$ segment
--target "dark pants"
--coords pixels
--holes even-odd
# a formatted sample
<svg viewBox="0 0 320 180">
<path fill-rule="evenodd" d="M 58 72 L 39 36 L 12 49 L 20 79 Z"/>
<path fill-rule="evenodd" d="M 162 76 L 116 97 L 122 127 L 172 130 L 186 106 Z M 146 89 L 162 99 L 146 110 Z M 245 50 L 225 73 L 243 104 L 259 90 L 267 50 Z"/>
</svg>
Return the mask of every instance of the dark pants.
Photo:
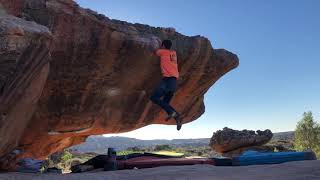
<svg viewBox="0 0 320 180">
<path fill-rule="evenodd" d="M 170 106 L 170 102 L 176 90 L 177 86 L 177 79 L 174 77 L 166 77 L 164 78 L 163 78 L 160 84 L 154 91 L 151 97 L 150 98 L 152 102 L 158 105 L 164 110 L 165 110 L 168 115 L 169 115 L 174 112 L 176 112 L 174 108 Z"/>
</svg>

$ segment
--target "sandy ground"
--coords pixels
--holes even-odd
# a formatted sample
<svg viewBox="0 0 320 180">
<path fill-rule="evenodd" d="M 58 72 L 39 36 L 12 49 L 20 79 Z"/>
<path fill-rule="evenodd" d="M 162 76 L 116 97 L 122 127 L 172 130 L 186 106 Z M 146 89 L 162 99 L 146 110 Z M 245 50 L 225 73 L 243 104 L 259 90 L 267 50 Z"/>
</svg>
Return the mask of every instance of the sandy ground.
<svg viewBox="0 0 320 180">
<path fill-rule="evenodd" d="M 134 170 L 127 170 L 111 172 L 96 172 L 77 174 L 56 175 L 54 174 L 32 174 L 10 173 L 0 174 L 0 179 L 3 180 L 45 180 L 92 180 L 138 180 L 240 180 L 314 180 L 320 180 L 320 161 L 302 161 L 298 162 L 293 162 L 276 165 L 269 165 L 237 167 L 218 167 L 207 165 L 184 166 L 176 167 L 162 167 L 150 169 Z"/>
</svg>

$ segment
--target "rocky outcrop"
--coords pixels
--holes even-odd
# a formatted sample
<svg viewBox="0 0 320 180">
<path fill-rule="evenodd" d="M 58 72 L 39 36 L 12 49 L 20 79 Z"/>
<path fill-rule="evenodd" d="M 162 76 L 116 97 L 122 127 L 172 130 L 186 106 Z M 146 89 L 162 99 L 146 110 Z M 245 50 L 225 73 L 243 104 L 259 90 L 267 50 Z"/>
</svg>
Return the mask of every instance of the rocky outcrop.
<svg viewBox="0 0 320 180">
<path fill-rule="evenodd" d="M 52 58 L 50 65 L 49 75 L 42 93 L 37 93 L 37 97 L 41 94 L 37 107 L 27 127 L 20 130 L 24 133 L 18 133 L 19 138 L 14 141 L 6 136 L 12 136 L 12 132 L 6 134 L 5 141 L 12 144 L 8 150 L 13 150 L 17 146 L 22 152 L 20 157 L 44 158 L 48 155 L 62 149 L 82 142 L 90 135 L 127 132 L 151 124 L 173 124 L 173 121 L 169 122 L 164 121 L 165 114 L 157 107 L 150 102 L 148 98 L 161 79 L 158 58 L 153 55 L 153 50 L 159 47 L 161 40 L 166 39 L 171 39 L 177 52 L 181 76 L 178 90 L 172 102 L 175 107 L 183 114 L 183 124 L 197 119 L 205 111 L 203 101 L 205 93 L 218 79 L 239 65 L 237 56 L 223 49 L 213 49 L 209 40 L 200 36 L 187 37 L 170 28 L 156 28 L 140 24 L 132 24 L 107 18 L 90 10 L 80 8 L 77 4 L 70 0 L 0 0 L 7 12 L 23 19 L 35 22 L 48 28 L 52 32 L 53 42 L 50 51 Z M 36 83 L 39 88 L 44 76 L 48 71 L 48 65 L 44 65 L 43 70 L 36 73 L 36 69 L 26 68 L 35 74 L 44 73 Z M 16 101 L 14 102 L 21 106 L 22 110 L 28 112 L 28 116 L 32 115 L 31 107 Z M 9 128 L 15 128 L 22 120 L 15 118 L 18 123 L 8 123 Z M 28 56 L 25 61 L 35 56 L 43 56 L 40 52 L 32 56 Z M 26 52 L 33 53 L 32 49 Z M 15 60 L 20 59 L 13 56 Z"/>
<path fill-rule="evenodd" d="M 19 151 L 13 149 L 19 147 L 19 142 L 34 112 L 47 78 L 49 70 L 49 59 L 50 61 L 49 47 L 51 40 L 51 35 L 49 31 L 46 27 L 11 16 L 6 15 L 3 13 L 0 17 L 0 113 L 0 157 L 5 156 L 14 157 L 13 155 Z M 1 164 L 7 164 L 7 161 L 11 161 L 10 157 L 6 159 L 0 158 Z"/>
<path fill-rule="evenodd" d="M 245 151 L 250 149 L 253 150 L 259 150 L 259 149 L 267 150 L 271 149 L 266 146 L 264 147 L 258 147 L 267 143 L 272 139 L 273 135 L 273 133 L 269 130 L 262 131 L 258 130 L 257 132 L 248 130 L 244 130 L 240 131 L 227 128 L 222 129 L 224 130 L 220 130 L 214 133 L 210 141 L 210 145 L 214 151 L 221 153 L 223 153 L 228 156 L 230 156 L 227 154 L 239 154 Z"/>
</svg>

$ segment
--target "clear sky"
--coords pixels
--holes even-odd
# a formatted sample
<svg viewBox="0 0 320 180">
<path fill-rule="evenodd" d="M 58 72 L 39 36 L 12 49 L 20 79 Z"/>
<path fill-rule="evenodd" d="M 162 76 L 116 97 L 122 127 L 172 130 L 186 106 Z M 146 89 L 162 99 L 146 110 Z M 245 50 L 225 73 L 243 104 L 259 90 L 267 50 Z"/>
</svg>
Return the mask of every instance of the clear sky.
<svg viewBox="0 0 320 180">
<path fill-rule="evenodd" d="M 210 39 L 214 48 L 223 48 L 237 54 L 240 59 L 240 66 L 220 79 L 208 92 L 205 97 L 206 111 L 204 115 L 196 121 L 183 126 L 181 131 L 177 132 L 174 126 L 153 125 L 125 134 L 119 135 L 145 139 L 156 139 L 193 138 L 210 137 L 214 131 L 226 127 L 237 129 L 264 129 L 268 128 L 275 132 L 294 130 L 297 122 L 301 117 L 304 111 L 313 111 L 316 120 L 320 121 L 320 0 L 270 0 L 266 1 L 246 0 L 166 0 L 159 1 L 153 0 L 76 0 L 83 7 L 90 8 L 111 18 L 136 23 L 147 24 L 158 27 L 174 27 L 177 31 L 186 35 L 203 35 Z"/>
</svg>

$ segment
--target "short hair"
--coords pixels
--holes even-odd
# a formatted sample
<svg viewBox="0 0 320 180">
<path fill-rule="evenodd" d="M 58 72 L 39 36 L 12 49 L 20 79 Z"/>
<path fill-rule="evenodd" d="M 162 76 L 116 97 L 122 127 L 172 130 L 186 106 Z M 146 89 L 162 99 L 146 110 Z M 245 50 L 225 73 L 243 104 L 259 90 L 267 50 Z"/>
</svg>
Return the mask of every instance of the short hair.
<svg viewBox="0 0 320 180">
<path fill-rule="evenodd" d="M 164 40 L 163 42 L 162 40 L 162 45 L 167 49 L 171 49 L 172 45 L 172 44 L 171 40 Z"/>
</svg>

